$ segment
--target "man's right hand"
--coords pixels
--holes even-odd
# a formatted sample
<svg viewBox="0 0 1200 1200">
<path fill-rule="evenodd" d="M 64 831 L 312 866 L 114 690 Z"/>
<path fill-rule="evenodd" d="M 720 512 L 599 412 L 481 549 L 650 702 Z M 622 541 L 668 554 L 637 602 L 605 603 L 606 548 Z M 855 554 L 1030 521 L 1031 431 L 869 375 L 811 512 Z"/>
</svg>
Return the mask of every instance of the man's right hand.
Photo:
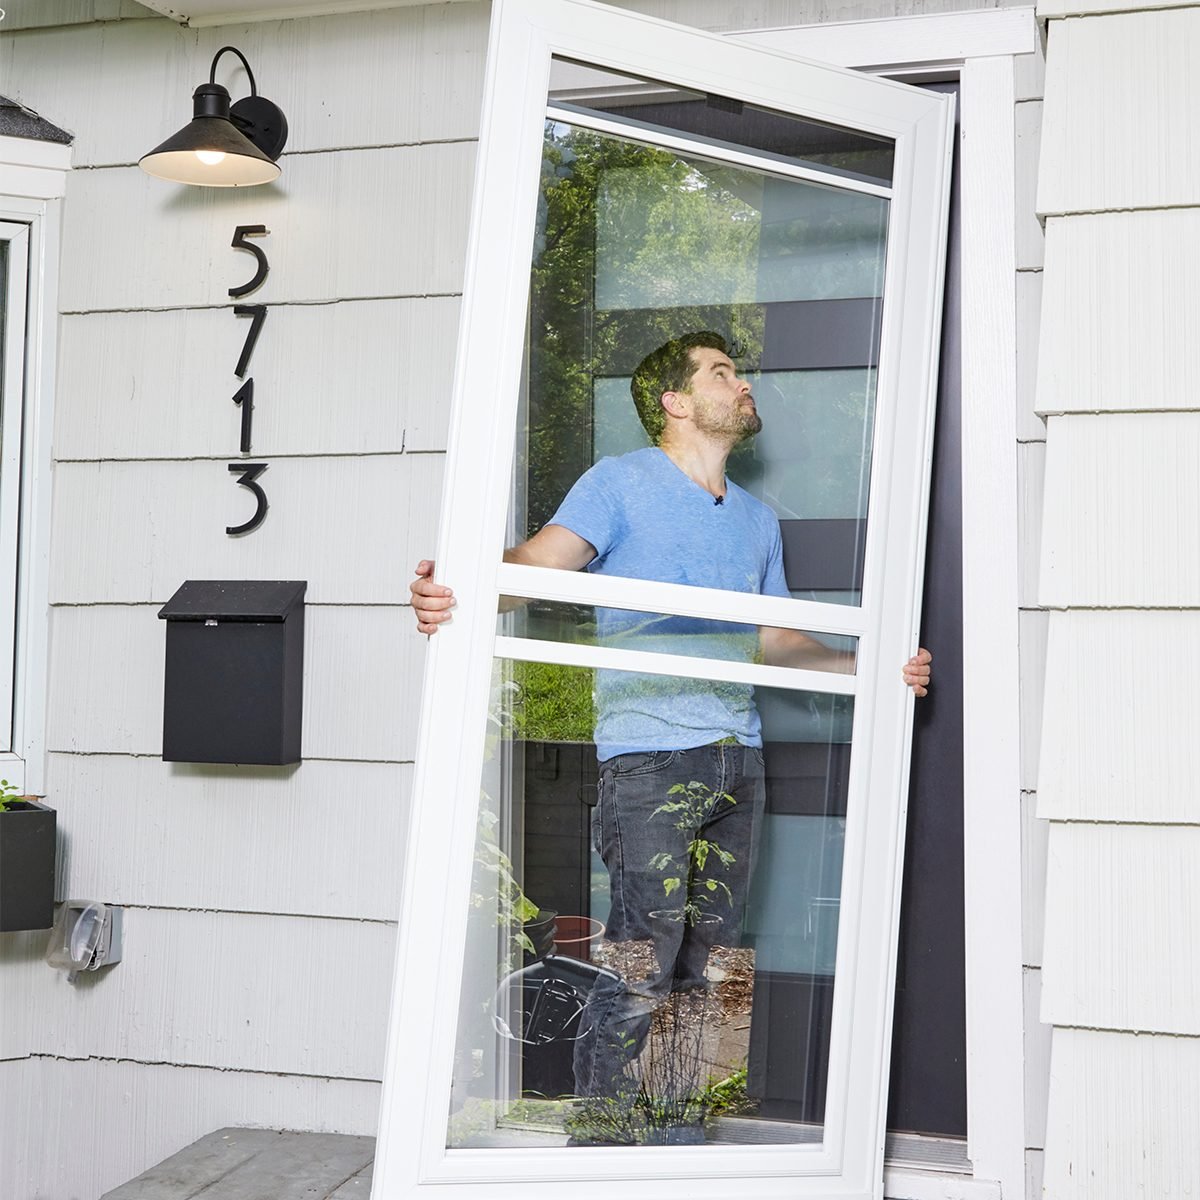
<svg viewBox="0 0 1200 1200">
<path fill-rule="evenodd" d="M 427 634 L 436 633 L 440 624 L 451 619 L 455 600 L 451 589 L 433 581 L 434 561 L 422 560 L 416 567 L 416 578 L 409 584 L 419 632 Z"/>
</svg>

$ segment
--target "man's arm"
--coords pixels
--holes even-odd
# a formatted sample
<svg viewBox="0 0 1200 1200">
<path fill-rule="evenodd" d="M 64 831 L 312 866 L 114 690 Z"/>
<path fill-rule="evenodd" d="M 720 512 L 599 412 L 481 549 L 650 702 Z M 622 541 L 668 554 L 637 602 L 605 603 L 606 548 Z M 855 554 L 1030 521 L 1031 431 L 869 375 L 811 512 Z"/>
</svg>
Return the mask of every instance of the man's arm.
<svg viewBox="0 0 1200 1200">
<path fill-rule="evenodd" d="M 846 651 L 833 650 L 810 636 L 795 630 L 769 627 L 762 627 L 759 632 L 764 662 L 768 665 L 801 668 L 847 674 L 854 673 L 856 656 L 853 650 Z"/>
<path fill-rule="evenodd" d="M 849 674 L 855 671 L 855 656 L 853 651 L 833 650 L 799 631 L 773 628 L 762 628 L 759 634 L 766 664 L 803 668 Z M 932 655 L 924 647 L 901 667 L 903 681 L 919 698 L 926 695 L 930 684 Z"/>
<path fill-rule="evenodd" d="M 596 549 L 588 542 L 563 526 L 549 524 L 527 541 L 504 551 L 503 558 L 505 562 L 575 571 L 583 569 L 596 555 Z M 416 567 L 416 578 L 409 584 L 419 632 L 431 634 L 436 632 L 440 624 L 451 619 L 455 601 L 453 590 L 433 581 L 434 561 L 422 560 Z"/>
</svg>

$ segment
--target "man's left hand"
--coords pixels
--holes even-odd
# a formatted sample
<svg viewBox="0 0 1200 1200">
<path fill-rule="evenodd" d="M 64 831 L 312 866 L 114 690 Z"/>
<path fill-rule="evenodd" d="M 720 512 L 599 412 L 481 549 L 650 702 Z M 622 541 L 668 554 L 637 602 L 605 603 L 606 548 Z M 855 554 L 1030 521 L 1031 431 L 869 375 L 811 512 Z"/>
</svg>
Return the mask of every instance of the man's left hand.
<svg viewBox="0 0 1200 1200">
<path fill-rule="evenodd" d="M 902 676 L 906 685 L 913 689 L 914 696 L 923 697 L 927 694 L 931 678 L 931 668 L 932 656 L 928 650 L 921 648 L 902 668 Z"/>
</svg>

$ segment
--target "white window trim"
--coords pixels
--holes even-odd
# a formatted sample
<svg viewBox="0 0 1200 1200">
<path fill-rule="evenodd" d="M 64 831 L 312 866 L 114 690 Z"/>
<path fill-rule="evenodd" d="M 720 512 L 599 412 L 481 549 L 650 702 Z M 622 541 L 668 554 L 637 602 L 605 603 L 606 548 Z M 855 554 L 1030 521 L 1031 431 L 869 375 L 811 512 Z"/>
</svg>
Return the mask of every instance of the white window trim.
<svg viewBox="0 0 1200 1200">
<path fill-rule="evenodd" d="M 21 138 L 0 137 L 0 221 L 23 223 L 29 227 L 29 283 L 26 297 L 27 323 L 21 489 L 20 537 L 18 547 L 19 578 L 16 613 L 12 752 L 0 755 L 0 773 L 30 794 L 45 794 L 49 624 L 49 572 L 53 419 L 57 352 L 58 269 L 61 241 L 62 204 L 71 157 L 71 147 Z"/>
<path fill-rule="evenodd" d="M 11 752 L 13 681 L 17 600 L 19 519 L 20 507 L 26 328 L 26 298 L 29 269 L 29 226 L 23 223 L 0 221 L 0 241 L 6 249 L 0 286 L 4 292 L 0 375 L 3 391 L 0 400 L 0 753 Z"/>
<path fill-rule="evenodd" d="M 1029 7 L 739 32 L 738 37 L 838 65 L 891 74 L 948 72 L 959 74 L 962 312 L 963 655 L 968 1146 L 973 1178 L 894 1167 L 885 1170 L 885 1194 L 894 1200 L 976 1200 L 1021 1197 L 1025 1191 L 1024 1014 L 1022 993 L 1017 504 L 1014 79 L 1013 56 L 1036 51 L 1036 9 Z"/>
</svg>

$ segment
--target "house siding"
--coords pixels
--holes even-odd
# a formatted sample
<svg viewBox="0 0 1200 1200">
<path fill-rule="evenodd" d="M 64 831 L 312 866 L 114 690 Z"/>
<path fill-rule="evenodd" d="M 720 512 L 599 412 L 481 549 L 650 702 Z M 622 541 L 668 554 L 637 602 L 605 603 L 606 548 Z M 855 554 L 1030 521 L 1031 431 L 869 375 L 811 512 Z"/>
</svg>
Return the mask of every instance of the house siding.
<svg viewBox="0 0 1200 1200">
<path fill-rule="evenodd" d="M 488 6 L 470 3 L 192 31 L 164 19 L 76 23 L 87 13 L 59 10 L 64 23 L 0 35 L 3 90 L 41 113 L 56 113 L 77 138 L 65 205 L 52 537 L 47 789 L 63 829 L 62 895 L 95 897 L 125 906 L 125 958 L 111 974 L 73 986 L 41 961 L 46 935 L 7 935 L 0 947 L 0 989 L 7 1020 L 0 1047 L 0 1195 L 15 1200 L 91 1200 L 213 1129 L 230 1123 L 373 1134 L 377 1111 L 423 653 L 405 598 L 411 565 L 428 547 L 436 523 L 487 33 Z M 303 763 L 294 769 L 193 766 L 161 762 L 164 625 L 156 611 L 186 578 L 308 579 Z M 293 133 L 276 188 L 221 193 L 173 188 L 148 180 L 133 161 L 188 117 L 190 96 L 221 44 L 245 51 L 264 91 L 285 108 Z M 254 456 L 268 462 L 269 519 L 255 534 L 234 540 L 223 531 L 250 515 L 250 500 L 225 469 L 239 454 L 234 368 L 248 325 L 231 314 L 228 289 L 247 279 L 252 259 L 229 244 L 237 224 L 266 224 L 270 277 L 251 300 L 270 306 L 250 372 L 256 379 Z M 59 1153 L 68 1135 L 87 1153 Z"/>
<path fill-rule="evenodd" d="M 437 513 L 487 35 L 488 5 L 462 3 L 194 30 L 132 10 L 128 0 L 55 0 L 40 11 L 19 2 L 0 39 L 3 90 L 75 133 L 64 233 L 55 459 L 48 788 L 65 834 L 62 892 L 126 905 L 126 959 L 113 973 L 73 988 L 40 961 L 45 937 L 12 935 L 0 942 L 0 998 L 14 1018 L 0 1027 L 0 1196 L 17 1200 L 90 1200 L 216 1127 L 238 1125 L 374 1133 L 423 655 L 405 599 L 411 564 L 430 549 Z M 304 764 L 288 770 L 161 763 L 163 628 L 156 611 L 185 578 L 307 578 Z M 279 185 L 246 193 L 188 191 L 146 180 L 134 160 L 188 117 L 190 95 L 218 47 L 232 42 L 245 52 L 265 93 L 282 104 L 293 130 Z M 1034 819 L 1047 613 L 1038 607 L 1038 556 L 1023 553 L 1019 584 L 1022 695 L 1020 804 L 1023 816 L 1027 1174 L 1040 1179 L 1048 1063 L 1039 1007 L 1045 824 Z M 1015 60 L 1016 427 L 1023 546 L 1037 544 L 1046 431 L 1034 408 L 1043 234 L 1034 212 L 1044 69 L 1041 54 Z M 269 461 L 270 518 L 257 533 L 235 540 L 223 533 L 250 509 L 224 467 L 238 458 L 233 366 L 245 335 L 226 290 L 246 278 L 250 257 L 229 247 L 234 225 L 266 223 L 271 276 L 253 300 L 270 306 L 251 372 L 257 379 L 254 456 Z M 972 9 L 971 0 L 755 0 L 636 0 L 623 6 L 704 28 L 730 30 Z M 88 1156 L 59 1155 L 64 1130 L 76 1130 Z"/>
<path fill-rule="evenodd" d="M 1188 1194 L 1200 1170 L 1194 1133 L 1200 1098 L 1200 1036 L 1191 932 L 1197 920 L 1195 777 L 1200 582 L 1195 556 L 1200 460 L 1191 268 L 1200 199 L 1194 60 L 1200 45 L 1200 8 L 1160 11 L 1154 3 L 1051 3 L 1038 8 L 1051 19 L 1038 206 L 1047 223 L 1037 408 L 1048 420 L 1039 598 L 1049 613 L 1038 815 L 1049 824 L 1041 1018 L 1052 1026 L 1044 1167 L 1044 1194 L 1057 1200 L 1115 1200 Z"/>
</svg>

